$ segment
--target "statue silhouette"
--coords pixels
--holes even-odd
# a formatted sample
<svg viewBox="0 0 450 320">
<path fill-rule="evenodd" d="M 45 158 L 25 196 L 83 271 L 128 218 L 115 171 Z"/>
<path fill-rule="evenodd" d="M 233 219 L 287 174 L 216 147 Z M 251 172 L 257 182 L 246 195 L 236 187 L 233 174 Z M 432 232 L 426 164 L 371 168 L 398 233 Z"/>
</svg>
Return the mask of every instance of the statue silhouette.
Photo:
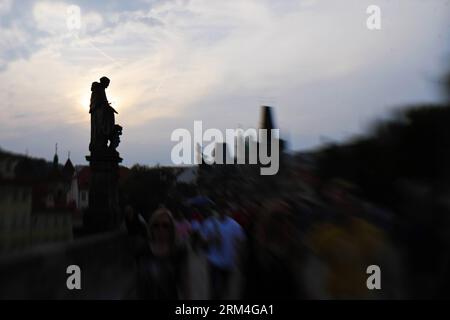
<svg viewBox="0 0 450 320">
<path fill-rule="evenodd" d="M 110 106 L 105 91 L 108 87 L 111 81 L 106 77 L 102 77 L 99 82 L 93 82 L 91 88 L 91 96 L 89 113 L 91 114 L 91 137 L 89 145 L 90 155 L 86 156 L 91 171 L 91 175 L 89 185 L 89 206 L 83 216 L 83 226 L 87 232 L 101 232 L 112 229 L 120 225 L 121 215 L 119 204 L 118 182 L 119 176 L 119 164 L 123 161 L 116 149 L 120 142 L 120 136 L 122 133 L 122 127 L 115 123 L 115 115 L 117 112 Z"/>
<path fill-rule="evenodd" d="M 93 82 L 91 86 L 91 96 L 89 113 L 91 114 L 91 139 L 89 149 L 92 153 L 99 153 L 114 152 L 120 142 L 119 136 L 122 134 L 122 127 L 115 124 L 115 115 L 117 112 L 109 103 L 106 96 L 105 89 L 110 85 L 110 80 L 106 77 L 102 77 L 99 82 Z"/>
</svg>

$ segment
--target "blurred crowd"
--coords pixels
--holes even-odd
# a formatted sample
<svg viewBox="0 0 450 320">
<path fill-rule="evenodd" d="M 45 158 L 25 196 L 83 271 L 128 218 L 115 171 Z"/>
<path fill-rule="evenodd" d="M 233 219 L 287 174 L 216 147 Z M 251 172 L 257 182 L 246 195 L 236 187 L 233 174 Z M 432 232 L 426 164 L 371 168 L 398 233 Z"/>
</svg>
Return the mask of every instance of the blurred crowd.
<svg viewBox="0 0 450 320">
<path fill-rule="evenodd" d="M 126 210 L 126 221 L 129 232 L 135 239 L 134 246 L 138 271 L 138 298 L 148 299 L 366 299 L 432 298 L 445 296 L 448 279 L 448 252 L 445 242 L 431 229 L 435 224 L 411 220 L 406 225 L 390 211 L 370 203 L 357 195 L 355 186 L 343 180 L 333 179 L 314 192 L 304 193 L 283 197 L 266 198 L 262 201 L 235 199 L 211 199 L 205 196 L 198 196 L 183 205 L 170 209 L 162 205 L 146 219 L 129 205 Z M 373 264 L 380 268 L 381 289 L 369 290 L 367 283 L 369 276 L 367 268 Z M 416 211 L 422 209 L 418 206 L 407 210 Z M 415 203 L 409 198 L 408 204 Z"/>
</svg>

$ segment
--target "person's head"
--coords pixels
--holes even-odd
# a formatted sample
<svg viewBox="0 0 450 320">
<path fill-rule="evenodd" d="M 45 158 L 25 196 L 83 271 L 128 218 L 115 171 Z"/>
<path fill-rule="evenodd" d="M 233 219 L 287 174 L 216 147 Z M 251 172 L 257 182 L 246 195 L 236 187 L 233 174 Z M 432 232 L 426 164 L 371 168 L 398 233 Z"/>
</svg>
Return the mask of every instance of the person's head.
<svg viewBox="0 0 450 320">
<path fill-rule="evenodd" d="M 221 199 L 217 201 L 217 205 L 215 206 L 217 211 L 218 217 L 219 219 L 223 220 L 229 213 L 230 208 L 229 203 L 225 200 L 223 199 Z"/>
<path fill-rule="evenodd" d="M 346 202 L 347 198 L 347 194 L 349 191 L 349 184 L 344 180 L 338 178 L 334 178 L 327 182 L 322 189 L 322 193 L 326 201 L 330 204 L 336 206 L 342 206 Z"/>
<path fill-rule="evenodd" d="M 100 82 L 104 88 L 107 88 L 108 87 L 110 83 L 110 79 L 105 76 L 104 76 L 100 78 Z"/>
<path fill-rule="evenodd" d="M 132 206 L 131 205 L 127 205 L 124 210 L 125 216 L 126 219 L 130 221 L 134 219 L 134 210 Z"/>
<path fill-rule="evenodd" d="M 290 251 L 296 240 L 295 234 L 296 234 L 294 219 L 290 206 L 285 202 L 281 200 L 269 200 L 265 202 L 261 212 L 262 214 L 259 219 L 256 231 L 256 237 L 260 244 L 266 248 L 279 254 Z"/>
<path fill-rule="evenodd" d="M 162 244 L 172 246 L 175 242 L 175 228 L 173 216 L 169 210 L 165 208 L 159 208 L 154 212 L 150 218 L 148 225 L 150 234 L 150 241 L 156 244 Z"/>
</svg>

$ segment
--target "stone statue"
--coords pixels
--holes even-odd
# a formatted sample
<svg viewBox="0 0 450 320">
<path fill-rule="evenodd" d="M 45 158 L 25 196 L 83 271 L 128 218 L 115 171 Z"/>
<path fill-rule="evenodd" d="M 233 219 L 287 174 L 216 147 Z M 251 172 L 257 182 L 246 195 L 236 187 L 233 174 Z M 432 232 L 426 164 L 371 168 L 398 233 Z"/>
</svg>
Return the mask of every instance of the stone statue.
<svg viewBox="0 0 450 320">
<path fill-rule="evenodd" d="M 89 149 L 92 153 L 106 153 L 110 152 L 115 153 L 116 149 L 120 142 L 120 136 L 122 133 L 122 126 L 115 124 L 115 115 L 117 112 L 109 103 L 106 96 L 105 89 L 110 85 L 110 80 L 106 77 L 102 77 L 99 82 L 93 82 L 91 86 L 91 96 L 89 113 L 91 114 L 91 139 Z"/>
<path fill-rule="evenodd" d="M 103 232 L 120 226 L 121 222 L 121 213 L 119 203 L 119 196 L 118 185 L 120 169 L 119 165 L 123 160 L 116 149 L 120 142 L 120 136 L 122 133 L 122 127 L 115 123 L 115 115 L 117 113 L 107 100 L 105 89 L 110 85 L 110 81 L 107 77 L 102 77 L 99 82 L 93 82 L 91 88 L 90 112 L 91 116 L 91 137 L 89 145 L 90 155 L 86 156 L 91 172 L 89 187 L 89 205 L 83 216 L 83 227 L 87 233 Z"/>
</svg>

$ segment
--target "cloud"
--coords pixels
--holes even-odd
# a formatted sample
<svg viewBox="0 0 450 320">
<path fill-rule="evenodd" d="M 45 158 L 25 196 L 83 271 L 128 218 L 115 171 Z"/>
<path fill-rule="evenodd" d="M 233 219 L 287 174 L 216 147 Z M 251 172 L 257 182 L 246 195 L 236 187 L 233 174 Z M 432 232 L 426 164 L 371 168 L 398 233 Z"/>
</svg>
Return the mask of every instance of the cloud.
<svg viewBox="0 0 450 320">
<path fill-rule="evenodd" d="M 10 12 L 13 2 L 12 0 L 1 0 L 0 3 L 0 16 L 4 15 Z"/>
<path fill-rule="evenodd" d="M 320 134 L 343 138 L 343 131 L 354 133 L 362 130 L 362 123 L 386 111 L 386 106 L 414 101 L 439 99 L 426 80 L 437 76 L 444 64 L 438 61 L 450 47 L 444 33 L 449 28 L 447 2 L 438 0 L 428 5 L 416 0 L 394 1 L 380 0 L 383 28 L 378 32 L 371 32 L 365 28 L 366 8 L 372 2 L 349 0 L 336 2 L 303 0 L 271 1 L 267 0 L 225 1 L 198 0 L 184 1 L 121 1 L 101 2 L 80 0 L 68 2 L 42 1 L 9 3 L 1 2 L 0 11 L 8 22 L 0 27 L 0 64 L 0 138 L 0 144 L 26 143 L 27 135 L 39 135 L 49 128 L 63 136 L 79 131 L 88 131 L 89 121 L 87 110 L 91 82 L 106 74 L 113 80 L 107 94 L 119 112 L 118 120 L 124 127 L 124 147 L 132 157 L 142 157 L 143 144 L 161 159 L 170 152 L 170 131 L 178 126 L 190 128 L 193 120 L 200 119 L 209 125 L 224 128 L 238 125 L 253 126 L 257 124 L 258 104 L 275 103 L 278 121 L 294 140 L 292 144 L 297 147 L 310 146 L 317 142 Z M 74 32 L 67 27 L 67 9 L 73 3 L 81 8 L 81 29 Z M 66 138 L 80 150 L 89 142 Z M 65 125 L 73 129 L 65 132 Z"/>
<path fill-rule="evenodd" d="M 0 71 L 6 68 L 8 61 L 12 60 L 17 58 L 26 57 L 30 51 L 28 48 L 28 43 L 30 39 L 29 35 L 21 29 L 16 25 L 14 25 L 8 28 L 0 28 L 0 48 L 2 48 L 0 55 Z"/>
<path fill-rule="evenodd" d="M 54 35 L 63 33 L 67 32 L 67 13 L 68 5 L 61 2 L 39 1 L 34 5 L 33 9 L 33 13 L 34 21 L 38 30 L 44 31 L 50 34 Z"/>
</svg>

